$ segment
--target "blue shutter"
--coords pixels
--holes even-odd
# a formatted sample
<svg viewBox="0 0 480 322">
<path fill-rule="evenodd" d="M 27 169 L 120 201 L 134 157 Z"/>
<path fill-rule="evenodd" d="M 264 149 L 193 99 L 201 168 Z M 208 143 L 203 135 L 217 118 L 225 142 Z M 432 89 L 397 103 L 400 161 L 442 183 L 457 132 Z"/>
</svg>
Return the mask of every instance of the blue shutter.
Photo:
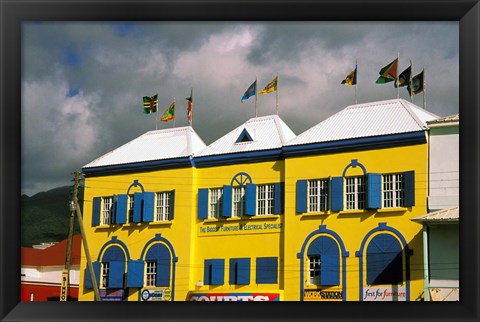
<svg viewBox="0 0 480 322">
<path fill-rule="evenodd" d="M 367 208 L 373 209 L 377 209 L 381 208 L 382 192 L 382 178 L 381 174 L 373 173 L 369 173 L 367 176 L 367 183 L 368 187 L 367 194 Z"/>
<path fill-rule="evenodd" d="M 174 219 L 175 201 L 175 190 L 172 190 L 170 193 L 170 203 L 169 216 L 168 218 L 170 221 Z"/>
<path fill-rule="evenodd" d="M 230 186 L 224 186 L 223 189 L 223 203 L 222 216 L 225 217 L 232 217 L 232 187 Z"/>
<path fill-rule="evenodd" d="M 303 213 L 307 212 L 307 193 L 308 185 L 307 180 L 298 180 L 296 184 L 296 212 L 299 213 Z"/>
<path fill-rule="evenodd" d="M 209 199 L 208 201 L 209 195 L 209 189 L 204 188 L 200 188 L 199 190 L 198 188 L 198 211 L 197 215 L 198 219 L 202 220 L 208 218 L 208 209 Z"/>
<path fill-rule="evenodd" d="M 100 223 L 101 205 L 101 197 L 95 197 L 93 198 L 92 207 L 92 226 L 98 226 Z"/>
<path fill-rule="evenodd" d="M 86 270 L 85 268 L 84 281 L 84 288 L 89 289 L 93 289 L 93 286 L 89 271 L 88 266 L 88 264 Z M 99 284 L 100 274 L 100 262 L 96 261 L 92 263 L 94 273 L 96 281 L 97 281 L 97 285 Z"/>
<path fill-rule="evenodd" d="M 156 286 L 170 286 L 170 258 L 167 259 L 165 258 L 161 259 L 157 259 L 157 269 Z"/>
<path fill-rule="evenodd" d="M 331 202 L 331 210 L 335 211 L 339 211 L 343 210 L 343 177 L 333 177 L 331 180 L 331 195 L 332 193 Z"/>
<path fill-rule="evenodd" d="M 253 216 L 256 215 L 256 200 L 257 188 L 255 184 L 247 184 L 246 187 L 246 205 L 245 214 L 249 216 Z"/>
<path fill-rule="evenodd" d="M 256 258 L 256 284 L 277 284 L 278 270 L 278 257 L 265 257 L 261 258 Z"/>
<path fill-rule="evenodd" d="M 340 284 L 340 257 L 339 248 L 335 240 L 329 237 L 325 236 L 320 236 L 313 240 L 309 247 L 307 251 L 308 256 L 316 255 L 320 255 L 320 284 L 324 286 L 331 286 Z"/>
<path fill-rule="evenodd" d="M 402 247 L 397 239 L 391 235 L 383 233 L 375 236 L 370 242 L 367 248 L 366 256 L 367 272 L 367 284 L 373 285 L 380 284 L 402 284 L 403 278 Z"/>
<path fill-rule="evenodd" d="M 153 192 L 144 192 L 143 195 L 143 216 L 142 221 L 145 222 L 153 222 L 154 213 L 155 205 L 154 206 L 155 198 L 155 193 Z"/>
<path fill-rule="evenodd" d="M 211 285 L 211 280 L 212 264 L 212 260 L 205 260 L 204 263 L 204 285 Z"/>
<path fill-rule="evenodd" d="M 143 199 L 143 193 L 135 192 L 134 195 L 134 207 L 133 218 L 133 222 L 138 223 L 140 223 L 142 220 Z"/>
<path fill-rule="evenodd" d="M 405 206 L 407 207 L 414 206 L 415 204 L 415 175 L 414 171 L 404 172 L 405 187 Z"/>
<path fill-rule="evenodd" d="M 142 260 L 132 260 L 128 262 L 127 283 L 127 287 L 137 287 L 139 288 L 143 287 L 144 275 L 144 261 Z"/>
<path fill-rule="evenodd" d="M 238 258 L 236 264 L 236 284 L 241 285 L 249 285 L 250 283 L 250 258 Z"/>
<path fill-rule="evenodd" d="M 284 183 L 275 183 L 274 186 L 274 209 L 273 213 L 276 214 L 283 214 L 284 212 Z"/>
<path fill-rule="evenodd" d="M 231 258 L 229 261 L 229 284 L 232 285 L 236 284 L 236 276 L 237 276 L 236 272 L 237 268 L 237 259 Z"/>
<path fill-rule="evenodd" d="M 211 262 L 211 285 L 223 285 L 224 283 L 224 259 L 212 259 Z"/>
<path fill-rule="evenodd" d="M 108 288 L 111 289 L 116 289 L 123 288 L 124 284 L 124 276 L 125 264 L 122 260 L 122 262 L 118 261 L 109 261 L 110 267 L 108 279 Z"/>
<path fill-rule="evenodd" d="M 128 195 L 119 195 L 117 196 L 116 207 L 116 223 L 119 224 L 126 224 L 127 213 Z"/>
</svg>

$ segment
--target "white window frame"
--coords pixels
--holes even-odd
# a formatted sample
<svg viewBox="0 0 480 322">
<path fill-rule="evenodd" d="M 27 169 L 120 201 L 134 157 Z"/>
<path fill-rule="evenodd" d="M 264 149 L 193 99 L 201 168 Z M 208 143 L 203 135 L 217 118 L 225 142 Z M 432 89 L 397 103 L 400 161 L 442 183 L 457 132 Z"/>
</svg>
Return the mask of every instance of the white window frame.
<svg viewBox="0 0 480 322">
<path fill-rule="evenodd" d="M 108 196 L 110 197 L 102 197 L 102 224 L 105 225 L 111 225 L 113 222 L 113 206 L 114 208 L 113 196 Z"/>
<path fill-rule="evenodd" d="M 130 195 L 128 195 L 128 222 L 131 223 L 133 222 L 134 210 L 134 195 L 132 194 Z"/>
<path fill-rule="evenodd" d="M 403 173 L 397 173 L 393 174 L 386 174 L 382 175 L 382 204 L 383 208 L 393 208 L 404 207 L 405 203 L 405 178 Z"/>
<path fill-rule="evenodd" d="M 266 184 L 264 185 L 257 185 L 257 203 L 256 207 L 257 211 L 256 215 L 269 215 L 274 213 L 275 191 L 275 184 Z"/>
<path fill-rule="evenodd" d="M 320 212 L 328 210 L 329 192 L 329 179 L 313 179 L 307 181 L 308 183 L 307 195 L 308 205 L 308 212 Z"/>
<path fill-rule="evenodd" d="M 154 220 L 155 222 L 168 221 L 171 209 L 170 209 L 172 193 L 170 192 L 157 192 L 155 195 L 155 213 Z"/>
<path fill-rule="evenodd" d="M 366 199 L 367 195 L 366 188 L 367 190 L 366 181 L 366 176 L 357 176 L 353 177 L 349 177 L 345 178 L 345 210 L 361 210 L 366 208 Z"/>
<path fill-rule="evenodd" d="M 145 262 L 145 286 L 156 286 L 157 266 L 157 261 L 155 260 L 148 260 L 146 261 Z"/>
<path fill-rule="evenodd" d="M 101 276 L 100 281 L 101 283 L 100 288 L 108 288 L 108 283 L 110 271 L 110 263 L 108 262 L 101 262 Z"/>
<path fill-rule="evenodd" d="M 237 187 L 233 187 L 232 190 L 232 217 L 241 217 L 245 215 L 245 188 L 244 186 L 241 186 Z"/>
<path fill-rule="evenodd" d="M 209 211 L 208 218 L 211 219 L 218 219 L 222 215 L 223 199 L 223 188 L 212 188 L 210 189 L 209 190 Z"/>
<path fill-rule="evenodd" d="M 321 264 L 321 259 L 320 255 L 312 255 L 308 256 L 308 281 L 310 285 L 320 285 Z"/>
</svg>

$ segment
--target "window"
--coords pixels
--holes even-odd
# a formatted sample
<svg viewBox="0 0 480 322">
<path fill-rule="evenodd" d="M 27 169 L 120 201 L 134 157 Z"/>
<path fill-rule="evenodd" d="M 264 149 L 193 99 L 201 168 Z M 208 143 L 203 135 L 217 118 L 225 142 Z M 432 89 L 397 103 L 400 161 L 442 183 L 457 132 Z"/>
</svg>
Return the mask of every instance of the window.
<svg viewBox="0 0 480 322">
<path fill-rule="evenodd" d="M 320 283 L 320 256 L 318 255 L 312 255 L 308 257 L 309 265 L 309 284 L 314 285 L 319 285 Z"/>
<path fill-rule="evenodd" d="M 130 223 L 134 222 L 134 195 L 132 194 L 128 196 L 128 222 Z"/>
<path fill-rule="evenodd" d="M 278 257 L 262 257 L 260 258 L 256 258 L 256 284 L 278 284 Z"/>
<path fill-rule="evenodd" d="M 146 263 L 145 268 L 146 266 L 145 273 L 145 286 L 156 286 L 157 265 L 157 261 L 148 260 L 150 261 L 146 261 Z"/>
<path fill-rule="evenodd" d="M 257 190 L 257 215 L 266 215 L 274 213 L 274 199 L 275 197 L 274 184 L 269 184 L 267 185 L 258 185 Z"/>
<path fill-rule="evenodd" d="M 169 220 L 170 208 L 170 192 L 158 192 L 160 193 L 156 193 L 156 204 L 155 217 L 155 221 L 167 221 Z"/>
<path fill-rule="evenodd" d="M 388 208 L 403 207 L 405 204 L 405 183 L 404 174 L 390 174 L 386 175 L 383 175 L 383 207 Z"/>
<path fill-rule="evenodd" d="M 209 259 L 204 261 L 204 285 L 224 285 L 224 271 L 225 259 Z"/>
<path fill-rule="evenodd" d="M 223 197 L 223 189 L 221 188 L 212 188 L 214 189 L 210 189 L 209 200 L 209 206 L 210 204 L 209 213 L 209 217 L 207 218 L 216 218 L 218 219 L 221 215 L 222 213 L 223 201 L 222 195 Z"/>
<path fill-rule="evenodd" d="M 104 225 L 108 225 L 113 224 L 113 197 L 103 197 L 102 200 L 103 200 L 102 217 L 102 224 Z"/>
<path fill-rule="evenodd" d="M 365 209 L 366 195 L 366 191 L 365 176 L 359 176 L 357 177 L 352 177 L 346 178 L 346 186 L 345 184 L 346 191 L 345 195 L 346 199 L 346 209 L 349 210 L 361 209 Z"/>
<path fill-rule="evenodd" d="M 328 179 L 320 179 L 316 180 L 308 180 L 308 212 L 317 212 L 324 211 L 328 210 Z"/>
<path fill-rule="evenodd" d="M 229 262 L 229 284 L 234 285 L 246 285 L 250 284 L 250 258 L 232 258 Z"/>
<path fill-rule="evenodd" d="M 100 288 L 108 288 L 109 275 L 110 267 L 110 263 L 108 262 L 102 262 L 101 265 L 101 280 Z"/>
<path fill-rule="evenodd" d="M 398 240 L 393 236 L 389 234 L 382 233 L 375 236 L 370 242 L 367 248 L 366 260 L 367 272 L 367 284 L 373 285 L 386 284 L 402 284 L 403 280 L 403 269 L 402 246 Z"/>
<path fill-rule="evenodd" d="M 245 212 L 245 188 L 243 187 L 234 187 L 233 190 L 233 216 L 240 217 L 244 216 Z"/>
</svg>

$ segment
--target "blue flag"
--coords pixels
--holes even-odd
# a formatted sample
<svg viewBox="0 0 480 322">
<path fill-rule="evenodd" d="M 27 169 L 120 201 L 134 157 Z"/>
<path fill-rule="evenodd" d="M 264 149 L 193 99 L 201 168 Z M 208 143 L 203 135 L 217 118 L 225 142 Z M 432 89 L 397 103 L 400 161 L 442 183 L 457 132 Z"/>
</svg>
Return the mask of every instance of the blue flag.
<svg viewBox="0 0 480 322">
<path fill-rule="evenodd" d="M 256 85 L 257 81 L 255 80 L 245 92 L 241 100 L 242 103 L 250 97 L 254 95 L 255 95 L 256 91 Z"/>
</svg>

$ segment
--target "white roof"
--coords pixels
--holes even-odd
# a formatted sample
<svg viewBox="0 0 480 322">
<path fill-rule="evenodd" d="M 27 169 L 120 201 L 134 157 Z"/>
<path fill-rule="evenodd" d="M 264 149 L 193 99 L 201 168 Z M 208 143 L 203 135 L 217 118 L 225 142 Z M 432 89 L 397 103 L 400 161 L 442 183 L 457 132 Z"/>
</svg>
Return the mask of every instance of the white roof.
<svg viewBox="0 0 480 322">
<path fill-rule="evenodd" d="M 288 141 L 295 137 L 293 131 L 276 115 L 271 115 L 251 119 L 209 145 L 202 151 L 194 156 L 199 157 L 241 152 L 248 152 L 275 149 L 280 148 Z M 244 135 L 245 131 L 248 133 L 249 138 L 244 142 L 236 142 Z"/>
<path fill-rule="evenodd" d="M 160 160 L 191 156 L 206 147 L 203 141 L 190 126 L 183 127 L 150 131 L 108 153 L 85 165 L 84 168 L 98 167 Z"/>
<path fill-rule="evenodd" d="M 428 120 L 427 124 L 430 128 L 433 127 L 453 126 L 458 126 L 459 124 L 459 114 L 453 114 L 455 115 L 451 115 L 444 117 L 439 118 L 435 120 L 429 121 Z"/>
<path fill-rule="evenodd" d="M 445 222 L 458 221 L 459 219 L 459 206 L 455 207 L 446 209 L 443 209 L 417 217 L 411 219 L 412 221 L 421 222 Z"/>
<path fill-rule="evenodd" d="M 334 141 L 357 138 L 377 136 L 422 131 L 428 128 L 425 122 L 439 118 L 437 116 L 403 99 L 391 99 L 393 100 L 380 101 L 354 105 L 349 106 L 296 137 L 296 138 L 286 144 L 287 146 L 313 143 Z"/>
</svg>

